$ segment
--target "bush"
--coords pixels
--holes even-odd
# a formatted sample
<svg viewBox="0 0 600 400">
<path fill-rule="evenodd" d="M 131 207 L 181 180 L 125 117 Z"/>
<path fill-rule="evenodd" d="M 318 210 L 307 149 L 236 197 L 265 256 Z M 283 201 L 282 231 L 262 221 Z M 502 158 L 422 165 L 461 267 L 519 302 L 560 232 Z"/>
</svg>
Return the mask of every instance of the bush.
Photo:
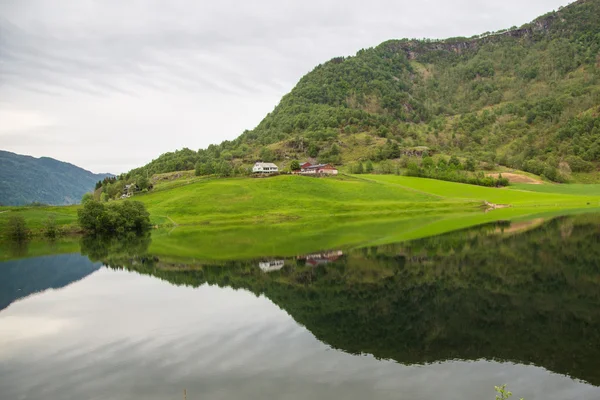
<svg viewBox="0 0 600 400">
<path fill-rule="evenodd" d="M 475 171 L 477 167 L 477 163 L 475 159 L 471 157 L 469 157 L 466 161 L 465 166 L 465 170 L 473 172 Z"/>
<path fill-rule="evenodd" d="M 78 220 L 80 225 L 86 232 L 94 234 L 119 234 L 127 232 L 144 232 L 150 228 L 150 223 L 149 214 L 144 204 L 137 201 L 126 201 L 109 205 L 104 204 L 96 201 L 87 201 L 82 209 L 78 210 Z"/>
<path fill-rule="evenodd" d="M 26 225 L 25 219 L 21 216 L 11 216 L 8 221 L 7 231 L 9 237 L 13 240 L 18 241 L 22 241 L 27 239 L 29 235 L 29 231 Z"/>
<path fill-rule="evenodd" d="M 52 239 L 56 238 L 60 233 L 54 216 L 50 215 L 47 219 L 44 225 L 44 235 L 49 238 Z"/>
<path fill-rule="evenodd" d="M 594 164 L 590 162 L 584 160 L 578 156 L 569 156 L 566 160 L 570 167 L 571 171 L 576 172 L 592 172 L 594 169 Z"/>
</svg>

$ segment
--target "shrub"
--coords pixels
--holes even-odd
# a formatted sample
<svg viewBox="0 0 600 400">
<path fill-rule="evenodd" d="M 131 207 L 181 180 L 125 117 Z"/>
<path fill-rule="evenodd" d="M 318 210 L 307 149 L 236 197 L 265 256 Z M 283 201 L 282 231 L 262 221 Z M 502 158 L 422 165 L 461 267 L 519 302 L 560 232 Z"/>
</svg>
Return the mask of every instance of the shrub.
<svg viewBox="0 0 600 400">
<path fill-rule="evenodd" d="M 21 216 L 11 216 L 8 221 L 7 231 L 9 237 L 13 240 L 18 241 L 22 241 L 27 239 L 29 235 L 29 231 L 26 225 L 25 219 Z"/>
<path fill-rule="evenodd" d="M 576 172 L 592 172 L 594 169 L 594 164 L 588 161 L 583 160 L 580 156 L 569 156 L 566 160 L 570 167 L 571 171 Z"/>
<path fill-rule="evenodd" d="M 144 204 L 137 201 L 125 201 L 108 205 L 95 201 L 87 201 L 82 209 L 78 210 L 78 220 L 81 227 L 89 233 L 96 234 L 119 234 L 127 232 L 143 232 L 150 228 L 150 223 L 149 214 Z"/>
<path fill-rule="evenodd" d="M 474 158 L 470 157 L 466 160 L 465 166 L 465 170 L 474 172 L 476 169 L 476 162 Z"/>
<path fill-rule="evenodd" d="M 59 234 L 60 233 L 54 216 L 50 215 L 45 222 L 44 231 L 44 235 L 49 238 L 52 239 L 56 238 Z"/>
</svg>

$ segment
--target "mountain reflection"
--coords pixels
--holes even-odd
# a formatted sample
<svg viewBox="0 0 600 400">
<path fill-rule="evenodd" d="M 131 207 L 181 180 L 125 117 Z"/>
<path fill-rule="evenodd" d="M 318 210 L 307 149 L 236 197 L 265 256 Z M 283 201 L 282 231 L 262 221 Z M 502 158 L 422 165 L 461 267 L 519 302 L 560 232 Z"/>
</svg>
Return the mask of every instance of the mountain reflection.
<svg viewBox="0 0 600 400">
<path fill-rule="evenodd" d="M 89 259 L 78 254 L 61 254 L 63 255 L 46 256 L 14 260 L 0 263 L 0 310 L 4 309 L 17 300 L 45 290 L 62 288 L 82 279 L 101 268 L 101 263 L 91 263 Z"/>
<path fill-rule="evenodd" d="M 147 242 L 142 239 L 131 252 L 122 246 L 112 253 L 110 245 L 83 249 L 88 255 L 99 257 L 112 268 L 124 268 L 155 276 L 177 285 L 199 286 L 205 283 L 249 290 L 257 295 L 265 295 L 313 333 L 317 338 L 335 348 L 354 354 L 368 353 L 382 359 L 392 359 L 404 364 L 423 364 L 453 359 L 472 360 L 482 359 L 510 361 L 540 366 L 600 386 L 600 371 L 597 367 L 600 354 L 600 215 L 581 216 L 513 223 L 504 222 L 405 243 L 321 253 L 287 259 L 236 261 L 215 265 L 188 264 L 157 259 L 146 254 Z"/>
</svg>

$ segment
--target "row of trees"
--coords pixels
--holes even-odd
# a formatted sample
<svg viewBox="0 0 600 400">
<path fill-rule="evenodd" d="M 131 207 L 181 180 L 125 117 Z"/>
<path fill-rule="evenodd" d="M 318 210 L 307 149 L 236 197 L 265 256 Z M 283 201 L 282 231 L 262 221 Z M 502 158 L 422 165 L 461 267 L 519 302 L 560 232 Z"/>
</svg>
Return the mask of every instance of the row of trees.
<svg viewBox="0 0 600 400">
<path fill-rule="evenodd" d="M 509 185 L 509 181 L 500 174 L 497 179 L 491 176 L 486 176 L 482 171 L 472 174 L 456 168 L 451 165 L 442 165 L 442 166 L 424 162 L 422 167 L 415 163 L 410 163 L 407 168 L 406 175 L 411 176 L 429 178 L 447 181 L 456 182 L 489 187 L 501 187 Z"/>
<path fill-rule="evenodd" d="M 31 231 L 28 227 L 25 218 L 20 215 L 13 215 L 8 220 L 6 232 L 6 237 L 15 242 L 23 242 L 28 240 L 31 236 Z M 42 232 L 43 236 L 49 239 L 54 239 L 63 234 L 63 232 L 57 223 L 54 215 L 49 215 L 43 224 Z"/>
<path fill-rule="evenodd" d="M 432 157 L 426 156 L 421 159 L 416 157 L 408 158 L 404 158 L 397 162 L 389 160 L 382 161 L 376 166 L 369 160 L 350 165 L 349 172 L 355 174 L 371 173 L 386 174 L 390 174 L 414 176 L 485 186 L 495 187 L 508 186 L 509 181 L 500 174 L 497 178 L 487 176 L 481 171 L 475 173 L 477 162 L 472 158 L 467 158 L 463 164 L 455 155 L 448 159 L 443 157 L 439 157 L 436 163 Z"/>
</svg>

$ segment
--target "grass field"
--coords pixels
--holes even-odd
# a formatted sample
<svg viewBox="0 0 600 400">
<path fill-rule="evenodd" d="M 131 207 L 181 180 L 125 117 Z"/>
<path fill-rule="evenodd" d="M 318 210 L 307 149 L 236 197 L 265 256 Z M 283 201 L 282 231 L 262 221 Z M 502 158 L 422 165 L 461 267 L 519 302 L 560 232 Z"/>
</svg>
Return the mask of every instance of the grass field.
<svg viewBox="0 0 600 400">
<path fill-rule="evenodd" d="M 544 193 L 551 193 L 566 194 L 582 196 L 600 196 L 600 184 L 550 184 L 538 185 L 518 184 L 510 186 L 510 189 L 514 189 Z"/>
<path fill-rule="evenodd" d="M 299 176 L 282 176 L 261 179 L 247 178 L 212 179 L 170 181 L 155 191 L 134 197 L 147 205 L 153 223 L 161 228 L 153 232 L 152 253 L 212 259 L 255 257 L 261 255 L 290 255 L 338 247 L 388 243 L 428 236 L 497 220 L 600 210 L 600 185 L 518 185 L 503 189 L 489 188 L 420 178 L 385 175 L 361 175 L 322 179 Z M 49 215 L 54 215 L 58 224 L 68 231 L 77 230 L 76 218 L 77 206 L 63 207 L 0 207 L 0 231 L 5 232 L 7 222 L 11 215 L 22 215 L 33 232 L 40 233 Z M 485 213 L 481 207 L 484 201 L 511 206 Z"/>
</svg>

